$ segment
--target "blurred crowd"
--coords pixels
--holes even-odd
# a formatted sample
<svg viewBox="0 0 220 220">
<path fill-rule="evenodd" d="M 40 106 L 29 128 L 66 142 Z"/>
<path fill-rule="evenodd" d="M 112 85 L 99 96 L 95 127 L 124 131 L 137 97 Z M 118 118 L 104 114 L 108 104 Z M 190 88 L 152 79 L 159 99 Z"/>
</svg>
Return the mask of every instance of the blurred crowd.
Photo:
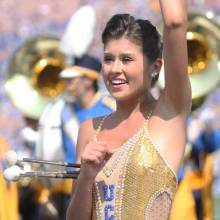
<svg viewBox="0 0 220 220">
<path fill-rule="evenodd" d="M 111 113 L 115 108 L 114 101 L 103 88 L 103 83 L 100 79 L 102 53 L 101 32 L 105 23 L 113 13 L 131 13 L 138 17 L 148 17 L 156 24 L 161 19 L 156 0 L 133 0 L 121 1 L 111 0 L 107 1 L 95 0 L 42 0 L 38 1 L 10 0 L 1 0 L 0 6 L 0 115 L 0 220 L 27 220 L 31 219 L 58 220 L 65 219 L 65 211 L 70 197 L 72 180 L 39 180 L 26 178 L 15 184 L 4 180 L 2 173 L 7 166 L 4 156 L 8 150 L 14 150 L 21 156 L 49 160 L 60 160 L 68 162 L 75 162 L 75 147 L 79 125 L 86 119 Z M 186 126 L 187 132 L 187 144 L 182 166 L 178 175 L 179 185 L 170 218 L 172 220 L 182 220 L 186 218 L 190 220 L 220 220 L 220 103 L 220 88 L 218 83 L 209 92 L 198 99 L 193 100 L 193 109 Z M 63 92 L 50 100 L 39 99 L 44 109 L 37 111 L 30 109 L 23 111 L 23 106 L 11 97 L 18 92 L 6 93 L 5 83 L 19 73 L 9 71 L 18 65 L 23 65 L 26 69 L 28 60 L 18 60 L 22 57 L 16 57 L 17 49 L 29 45 L 27 42 L 33 39 L 34 44 L 39 45 L 38 36 L 52 36 L 56 39 L 62 39 L 64 46 L 58 49 L 64 56 L 60 69 L 56 70 L 56 80 L 62 82 Z M 71 44 L 70 40 L 72 35 L 67 32 L 70 22 L 84 5 L 90 5 L 91 19 L 86 18 L 86 22 L 90 21 L 90 27 L 86 27 L 85 21 L 81 21 L 84 28 L 90 28 L 87 33 L 91 34 L 90 38 L 80 41 L 87 46 L 78 48 L 79 52 L 73 50 L 77 46 Z M 220 0 L 188 0 L 189 8 L 201 12 L 211 11 L 220 28 Z M 12 84 L 14 88 L 21 89 L 22 85 L 29 86 L 25 77 L 19 75 L 21 86 L 17 87 Z M 27 100 L 26 89 L 21 97 L 26 105 L 33 100 Z M 73 23 L 80 33 L 82 27 L 76 21 Z M 153 93 L 158 94 L 159 86 Z M 220 72 L 220 67 L 216 66 L 216 71 Z M 40 167 L 47 171 L 50 167 Z M 41 57 L 49 56 L 50 52 Z M 33 167 L 24 168 L 28 170 Z"/>
</svg>

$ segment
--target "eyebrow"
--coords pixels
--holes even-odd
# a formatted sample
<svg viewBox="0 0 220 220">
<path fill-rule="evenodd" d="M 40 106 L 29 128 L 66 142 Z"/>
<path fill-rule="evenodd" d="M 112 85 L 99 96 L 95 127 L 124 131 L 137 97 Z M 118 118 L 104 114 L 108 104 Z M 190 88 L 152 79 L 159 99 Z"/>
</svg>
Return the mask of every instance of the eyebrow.
<svg viewBox="0 0 220 220">
<path fill-rule="evenodd" d="M 104 52 L 104 55 L 107 56 L 112 56 L 112 53 L 108 52 Z"/>
<path fill-rule="evenodd" d="M 121 54 L 119 55 L 121 56 L 134 56 L 134 54 L 130 52 L 125 52 Z M 104 55 L 107 56 L 113 56 L 113 54 L 109 52 L 104 52 Z"/>
</svg>

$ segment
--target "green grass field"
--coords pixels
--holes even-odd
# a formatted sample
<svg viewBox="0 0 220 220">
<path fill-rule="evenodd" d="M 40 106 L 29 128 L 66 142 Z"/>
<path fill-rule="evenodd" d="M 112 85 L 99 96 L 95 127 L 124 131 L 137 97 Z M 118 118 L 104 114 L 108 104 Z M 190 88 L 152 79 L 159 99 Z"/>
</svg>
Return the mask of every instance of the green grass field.
<svg viewBox="0 0 220 220">
<path fill-rule="evenodd" d="M 213 220 L 220 220 L 220 195 L 217 196 L 219 197 L 215 197 L 214 200 L 213 217 Z"/>
</svg>

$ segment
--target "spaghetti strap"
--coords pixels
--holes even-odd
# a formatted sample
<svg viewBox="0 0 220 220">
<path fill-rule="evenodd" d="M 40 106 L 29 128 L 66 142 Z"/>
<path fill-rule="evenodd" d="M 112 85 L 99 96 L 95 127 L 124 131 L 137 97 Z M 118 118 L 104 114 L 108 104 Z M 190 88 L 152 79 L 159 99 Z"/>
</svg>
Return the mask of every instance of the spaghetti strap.
<svg viewBox="0 0 220 220">
<path fill-rule="evenodd" d="M 103 117 L 100 122 L 97 129 L 95 129 L 95 133 L 93 137 L 92 142 L 96 142 L 95 143 L 97 142 L 97 137 L 102 128 L 104 122 L 109 115 L 107 115 Z"/>
<path fill-rule="evenodd" d="M 101 120 L 99 124 L 97 130 L 96 128 L 95 133 L 92 139 L 92 143 L 93 142 L 97 143 L 98 140 L 97 137 L 102 128 L 104 122 L 111 114 L 104 116 Z M 144 123 L 144 127 L 145 125 L 147 128 L 147 124 L 152 114 L 152 109 L 147 115 L 147 117 Z"/>
</svg>

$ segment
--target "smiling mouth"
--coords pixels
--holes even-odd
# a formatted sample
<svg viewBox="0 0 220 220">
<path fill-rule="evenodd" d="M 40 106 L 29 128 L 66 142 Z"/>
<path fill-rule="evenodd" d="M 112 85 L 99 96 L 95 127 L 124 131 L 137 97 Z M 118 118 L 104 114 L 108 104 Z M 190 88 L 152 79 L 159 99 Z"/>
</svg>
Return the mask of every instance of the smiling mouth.
<svg viewBox="0 0 220 220">
<path fill-rule="evenodd" d="M 110 80 L 111 85 L 116 86 L 118 86 L 123 85 L 128 83 L 128 81 L 121 79 L 116 79 L 114 80 Z"/>
</svg>

